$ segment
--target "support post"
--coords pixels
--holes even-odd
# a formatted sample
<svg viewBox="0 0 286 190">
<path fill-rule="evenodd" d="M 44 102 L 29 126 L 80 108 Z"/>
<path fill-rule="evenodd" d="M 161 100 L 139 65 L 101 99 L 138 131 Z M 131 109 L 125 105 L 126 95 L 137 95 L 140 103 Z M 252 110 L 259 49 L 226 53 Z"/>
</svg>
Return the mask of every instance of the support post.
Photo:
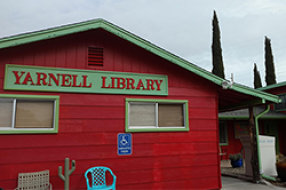
<svg viewBox="0 0 286 190">
<path fill-rule="evenodd" d="M 261 177 L 259 171 L 258 154 L 257 145 L 258 147 L 257 141 L 256 130 L 254 117 L 253 106 L 250 106 L 249 109 L 249 125 L 248 129 L 251 145 L 252 158 L 251 161 L 253 172 L 253 182 L 258 183 L 261 179 Z"/>
</svg>

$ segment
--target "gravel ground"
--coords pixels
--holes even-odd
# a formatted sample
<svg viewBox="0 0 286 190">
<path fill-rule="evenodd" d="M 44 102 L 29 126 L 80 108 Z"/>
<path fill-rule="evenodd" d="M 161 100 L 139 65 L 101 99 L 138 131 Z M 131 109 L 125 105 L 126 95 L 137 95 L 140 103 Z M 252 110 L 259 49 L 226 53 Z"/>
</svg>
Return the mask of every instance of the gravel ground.
<svg viewBox="0 0 286 190">
<path fill-rule="evenodd" d="M 279 178 L 278 181 L 276 181 L 266 180 L 269 182 L 273 185 L 275 186 L 282 187 L 286 188 L 286 182 L 283 182 L 279 181 Z"/>
</svg>

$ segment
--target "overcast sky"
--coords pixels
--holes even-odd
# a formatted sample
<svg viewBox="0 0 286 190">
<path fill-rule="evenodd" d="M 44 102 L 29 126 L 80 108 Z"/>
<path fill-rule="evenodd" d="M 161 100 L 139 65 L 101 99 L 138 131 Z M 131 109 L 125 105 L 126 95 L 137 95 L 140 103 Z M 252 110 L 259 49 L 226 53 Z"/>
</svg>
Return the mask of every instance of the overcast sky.
<svg viewBox="0 0 286 190">
<path fill-rule="evenodd" d="M 254 63 L 256 63 L 260 72 L 263 86 L 265 86 L 264 43 L 265 36 L 271 39 L 277 82 L 281 82 L 286 81 L 286 1 L 282 0 L 185 0 L 0 0 L 0 21 L 1 27 L 0 34 L 0 38 L 23 33 L 36 31 L 58 26 L 75 23 L 98 18 L 102 18 L 131 32 L 174 54 L 183 58 L 194 64 L 199 66 L 209 71 L 212 69 L 211 47 L 212 41 L 212 25 L 213 11 L 215 10 L 218 17 L 221 33 L 222 50 L 226 79 L 230 79 L 231 73 L 233 73 L 235 82 L 248 86 L 253 87 L 253 73 Z"/>
</svg>

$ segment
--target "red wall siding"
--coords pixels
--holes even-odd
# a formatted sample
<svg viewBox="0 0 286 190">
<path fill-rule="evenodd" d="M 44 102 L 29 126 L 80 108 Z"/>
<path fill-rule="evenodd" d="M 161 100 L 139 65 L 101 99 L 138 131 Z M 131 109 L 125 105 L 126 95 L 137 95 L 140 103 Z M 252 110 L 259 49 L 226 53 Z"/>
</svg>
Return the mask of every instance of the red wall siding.
<svg viewBox="0 0 286 190">
<path fill-rule="evenodd" d="M 286 86 L 282 86 L 280 87 L 275 88 L 267 90 L 265 91 L 268 93 L 270 93 L 275 95 L 286 94 Z M 272 104 L 270 108 L 274 110 L 274 104 Z M 286 113 L 286 111 L 280 111 L 285 113 Z"/>
<path fill-rule="evenodd" d="M 265 91 L 269 93 L 278 95 L 279 94 L 285 94 L 286 92 L 286 86 L 283 86 L 279 87 L 267 90 Z"/>
<path fill-rule="evenodd" d="M 76 159 L 76 169 L 70 177 L 70 189 L 87 189 L 83 173 L 90 167 L 103 165 L 111 168 L 117 177 L 117 189 L 220 189 L 220 170 L 218 157 L 217 98 L 214 86 L 205 80 L 170 63 L 152 54 L 101 30 L 91 31 L 6 49 L 0 51 L 0 93 L 15 94 L 29 94 L 60 95 L 59 134 L 7 135 L 1 135 L 0 152 L 0 188 L 9 189 L 17 188 L 17 173 L 31 172 L 49 169 L 54 189 L 63 189 L 63 182 L 58 176 L 58 166 L 64 166 L 64 158 Z M 169 96 L 142 96 L 120 95 L 82 94 L 68 93 L 30 92 L 4 91 L 3 86 L 5 64 L 17 64 L 82 69 L 87 69 L 86 55 L 88 46 L 104 47 L 104 66 L 98 70 L 161 74 L 168 75 L 169 89 Z M 133 133 L 133 154 L 129 156 L 117 156 L 117 134 L 125 132 L 125 98 L 180 99 L 189 100 L 189 120 L 190 132 Z"/>
<path fill-rule="evenodd" d="M 280 153 L 283 153 L 281 154 L 286 155 L 286 137 L 285 139 L 286 129 L 285 120 L 277 120 L 278 127 L 279 143 Z M 277 95 L 281 94 L 285 94 L 286 92 L 286 86 L 283 86 L 272 89 L 266 91 L 266 92 Z M 271 105 L 271 109 L 274 109 L 274 105 Z M 280 112 L 286 113 L 286 111 L 282 111 Z"/>
<path fill-rule="evenodd" d="M 286 137 L 285 139 L 286 129 L 285 120 L 280 120 L 278 123 L 279 142 L 280 152 L 281 153 L 284 155 L 286 155 Z"/>
<path fill-rule="evenodd" d="M 224 156 L 223 155 L 223 159 L 229 159 L 229 155 L 232 154 L 236 154 L 240 152 L 242 147 L 242 144 L 240 140 L 235 138 L 234 123 L 235 121 L 230 120 L 228 121 L 223 121 L 227 123 L 227 127 L 228 141 L 228 145 L 226 146 L 221 146 L 221 149 L 225 151 L 224 152 L 228 153 Z"/>
</svg>

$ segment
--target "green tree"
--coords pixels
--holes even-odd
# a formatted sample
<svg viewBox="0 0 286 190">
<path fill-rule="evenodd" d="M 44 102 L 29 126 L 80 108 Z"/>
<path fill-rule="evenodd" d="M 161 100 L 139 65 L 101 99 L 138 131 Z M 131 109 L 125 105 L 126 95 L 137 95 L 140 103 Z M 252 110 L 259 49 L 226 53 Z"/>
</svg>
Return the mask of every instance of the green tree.
<svg viewBox="0 0 286 190">
<path fill-rule="evenodd" d="M 272 84 L 276 84 L 277 83 L 276 80 L 275 70 L 274 65 L 272 52 L 270 40 L 269 38 L 265 37 L 265 62 L 266 74 L 265 78 L 267 86 Z"/>
<path fill-rule="evenodd" d="M 222 51 L 220 39 L 220 31 L 218 21 L 215 10 L 214 12 L 213 21 L 212 20 L 213 29 L 213 33 L 212 50 L 212 58 L 213 66 L 212 73 L 222 78 L 225 78 L 224 71 L 223 60 L 222 55 Z"/>
<path fill-rule="evenodd" d="M 258 70 L 257 71 L 257 67 L 255 63 L 254 64 L 254 87 L 255 89 L 258 88 L 262 87 L 262 84 L 260 74 Z"/>
</svg>

